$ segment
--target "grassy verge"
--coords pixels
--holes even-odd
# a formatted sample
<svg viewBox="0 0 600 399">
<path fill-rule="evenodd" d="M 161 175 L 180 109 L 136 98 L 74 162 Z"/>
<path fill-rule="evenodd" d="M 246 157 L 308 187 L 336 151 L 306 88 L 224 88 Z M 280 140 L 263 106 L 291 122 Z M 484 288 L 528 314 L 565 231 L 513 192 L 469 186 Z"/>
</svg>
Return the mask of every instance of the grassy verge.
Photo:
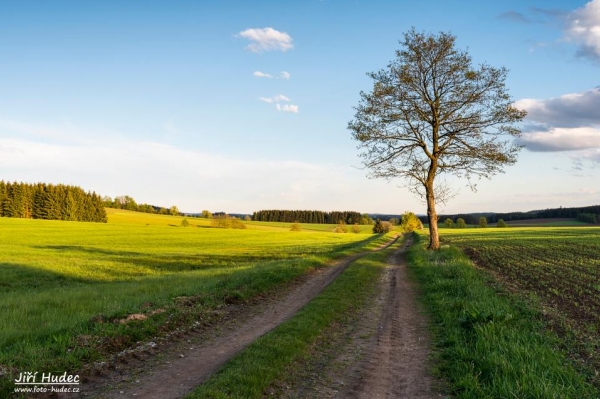
<svg viewBox="0 0 600 399">
<path fill-rule="evenodd" d="M 257 340 L 244 351 L 235 357 L 212 378 L 189 395 L 187 399 L 210 398 L 261 398 L 269 386 L 274 382 L 283 379 L 295 362 L 304 360 L 317 340 L 331 326 L 344 320 L 348 314 L 361 307 L 372 294 L 377 284 L 378 279 L 385 267 L 385 261 L 390 252 L 400 244 L 396 244 L 392 248 L 367 255 L 353 262 L 325 291 L 306 306 L 293 318 Z"/>
<path fill-rule="evenodd" d="M 450 393 L 457 398 L 599 398 L 600 394 L 572 367 L 564 354 L 557 350 L 557 337 L 545 332 L 541 313 L 526 304 L 506 295 L 487 275 L 473 267 L 469 259 L 457 248 L 449 247 L 434 252 L 426 251 L 416 235 L 416 243 L 407 254 L 409 268 L 420 284 L 423 300 L 431 313 L 435 346 L 434 351 L 436 370 L 449 384 Z"/>
</svg>

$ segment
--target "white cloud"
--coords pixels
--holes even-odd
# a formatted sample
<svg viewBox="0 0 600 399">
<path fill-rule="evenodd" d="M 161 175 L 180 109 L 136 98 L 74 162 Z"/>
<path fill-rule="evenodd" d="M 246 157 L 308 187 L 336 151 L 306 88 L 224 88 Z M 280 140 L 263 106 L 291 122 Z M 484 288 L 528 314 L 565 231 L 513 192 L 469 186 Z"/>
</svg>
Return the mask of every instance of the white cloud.
<svg viewBox="0 0 600 399">
<path fill-rule="evenodd" d="M 261 72 L 262 71 L 255 71 L 253 74 L 253 76 L 261 78 L 272 78 L 274 77 L 270 74 Z"/>
<path fill-rule="evenodd" d="M 289 102 L 290 100 L 289 98 L 283 95 L 276 95 L 274 98 L 276 102 L 280 102 L 284 101 L 285 102 Z"/>
<path fill-rule="evenodd" d="M 289 98 L 285 96 L 280 94 L 281 95 L 276 95 L 272 97 L 259 97 L 259 100 L 266 103 L 274 103 L 285 102 L 289 102 L 290 100 Z"/>
<path fill-rule="evenodd" d="M 528 111 L 522 137 L 516 141 L 526 146 L 528 150 L 536 152 L 577 151 L 589 151 L 595 149 L 600 149 L 600 115 L 598 111 L 600 107 L 600 87 L 578 93 L 573 93 L 554 98 L 544 100 L 532 99 L 524 99 L 516 102 L 515 107 Z M 598 160 L 597 153 L 588 156 L 582 153 L 581 156 L 594 161 Z"/>
<path fill-rule="evenodd" d="M 540 123 L 548 124 L 553 126 L 570 127 L 587 126 L 600 125 L 600 91 L 600 87 L 578 93 L 566 94 L 557 98 L 552 98 L 543 100 L 535 99 L 523 99 L 516 102 L 515 106 L 528 112 L 527 119 Z"/>
<path fill-rule="evenodd" d="M 569 14 L 567 18 L 566 35 L 567 39 L 579 43 L 578 55 L 600 62 L 600 0 L 592 0 L 582 7 L 577 9 Z"/>
<path fill-rule="evenodd" d="M 278 31 L 270 27 L 260 29 L 256 28 L 244 30 L 240 32 L 236 35 L 252 41 L 246 48 L 250 51 L 257 53 L 261 53 L 265 51 L 282 51 L 284 52 L 293 48 L 293 40 L 287 33 Z"/>
<path fill-rule="evenodd" d="M 285 71 L 281 71 L 280 76 L 281 79 L 289 80 L 291 75 L 290 74 L 290 73 Z"/>
<path fill-rule="evenodd" d="M 276 105 L 276 109 L 279 111 L 293 113 L 298 113 L 299 109 L 299 108 L 297 105 L 287 104 L 282 105 L 278 103 Z"/>
<path fill-rule="evenodd" d="M 577 128 L 551 128 L 545 131 L 535 131 L 524 133 L 518 141 L 519 144 L 523 144 L 531 151 L 549 152 L 558 151 L 567 151 L 588 150 L 594 148 L 600 149 L 600 128 L 586 127 L 579 127 Z"/>
<path fill-rule="evenodd" d="M 280 104 L 283 102 L 289 102 L 291 101 L 287 96 L 281 95 L 276 95 L 272 97 L 260 97 L 259 100 L 263 102 L 271 104 L 275 104 L 276 111 L 291 113 L 298 113 L 299 109 L 298 105 L 286 104 Z"/>
</svg>

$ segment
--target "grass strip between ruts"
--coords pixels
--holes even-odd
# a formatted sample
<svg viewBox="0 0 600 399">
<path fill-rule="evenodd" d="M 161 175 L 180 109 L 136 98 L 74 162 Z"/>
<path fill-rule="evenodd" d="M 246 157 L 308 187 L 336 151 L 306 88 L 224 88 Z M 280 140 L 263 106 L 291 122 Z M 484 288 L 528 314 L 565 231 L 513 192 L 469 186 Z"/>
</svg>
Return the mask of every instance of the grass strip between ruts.
<svg viewBox="0 0 600 399">
<path fill-rule="evenodd" d="M 540 313 L 531 306 L 505 293 L 486 273 L 474 267 L 468 257 L 455 247 L 445 247 L 437 251 L 427 251 L 416 233 L 415 243 L 407 254 L 408 267 L 420 285 L 421 299 L 431 314 L 434 348 L 433 356 L 437 374 L 447 381 L 449 392 L 456 398 L 599 398 L 600 394 L 571 365 L 564 354 L 557 349 L 557 337 L 545 331 Z"/>
<path fill-rule="evenodd" d="M 275 381 L 283 376 L 292 363 L 303 359 L 309 354 L 311 347 L 330 325 L 344 320 L 349 312 L 361 307 L 374 291 L 380 276 L 386 266 L 386 260 L 391 252 L 401 245 L 400 239 L 396 244 L 385 250 L 366 255 L 355 261 L 328 287 L 317 297 L 302 309 L 298 314 L 269 333 L 258 339 L 242 352 L 236 356 L 211 378 L 189 395 L 187 399 L 206 398 L 261 398 L 268 387 Z"/>
</svg>

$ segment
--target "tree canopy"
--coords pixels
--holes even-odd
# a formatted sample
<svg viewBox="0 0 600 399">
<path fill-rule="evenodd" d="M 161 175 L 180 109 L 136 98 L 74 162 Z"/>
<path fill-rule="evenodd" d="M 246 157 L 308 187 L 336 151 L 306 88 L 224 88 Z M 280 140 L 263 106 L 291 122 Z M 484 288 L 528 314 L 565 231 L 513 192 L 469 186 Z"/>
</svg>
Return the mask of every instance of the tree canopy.
<svg viewBox="0 0 600 399">
<path fill-rule="evenodd" d="M 436 203 L 445 202 L 453 193 L 439 176 L 447 174 L 466 179 L 473 190 L 472 177 L 489 178 L 507 166 L 515 163 L 520 149 L 509 137 L 521 135 L 515 124 L 523 119 L 526 113 L 515 108 L 505 86 L 507 70 L 483 64 L 474 67 L 469 53 L 455 48 L 455 37 L 447 32 L 434 35 L 417 32 L 413 29 L 404 35 L 401 48 L 386 69 L 367 74 L 373 79 L 373 89 L 370 93 L 363 92 L 354 119 L 348 125 L 354 139 L 358 141 L 364 166 L 369 170 L 369 177 L 389 179 L 403 178 L 410 189 L 426 201 L 430 234 L 429 249 L 439 249 Z"/>
</svg>

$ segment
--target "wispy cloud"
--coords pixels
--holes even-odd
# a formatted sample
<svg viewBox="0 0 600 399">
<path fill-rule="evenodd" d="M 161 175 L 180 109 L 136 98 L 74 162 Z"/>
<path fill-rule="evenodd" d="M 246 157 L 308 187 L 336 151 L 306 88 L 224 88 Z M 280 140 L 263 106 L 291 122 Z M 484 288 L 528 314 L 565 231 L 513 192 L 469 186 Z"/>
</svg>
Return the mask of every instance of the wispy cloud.
<svg viewBox="0 0 600 399">
<path fill-rule="evenodd" d="M 276 108 L 278 111 L 292 113 L 298 113 L 299 109 L 299 108 L 297 105 L 287 104 L 282 105 L 278 103 L 276 104 Z"/>
<path fill-rule="evenodd" d="M 592 0 L 583 7 L 579 8 L 567 15 L 566 38 L 571 41 L 578 43 L 577 55 L 591 60 L 600 63 L 600 0 Z"/>
<path fill-rule="evenodd" d="M 561 17 L 569 13 L 567 11 L 563 9 L 551 8 L 553 9 L 537 7 L 532 7 L 531 10 L 535 13 L 551 17 Z"/>
<path fill-rule="evenodd" d="M 259 97 L 260 101 L 271 104 L 275 104 L 275 108 L 277 111 L 291 113 L 298 113 L 300 108 L 296 105 L 290 104 L 280 104 L 283 103 L 287 103 L 291 101 L 287 96 L 279 94 L 271 97 Z"/>
<path fill-rule="evenodd" d="M 221 154 L 180 148 L 155 142 L 141 142 L 124 139 L 102 140 L 84 143 L 47 143 L 32 139 L 16 137 L 8 138 L 0 137 L 0 167 L 4 179 L 20 181 L 74 184 L 103 195 L 130 195 L 140 202 L 146 202 L 161 206 L 177 205 L 182 211 L 190 212 L 205 209 L 233 212 L 251 212 L 255 210 L 284 208 L 288 206 L 310 209 L 356 208 L 355 203 L 357 196 L 366 203 L 370 203 L 366 190 L 356 190 L 356 173 L 348 168 L 342 168 L 332 165 L 293 161 L 275 161 L 244 159 Z M 151 176 L 152 184 L 145 178 L 139 176 Z M 190 181 L 198 183 L 189 185 Z"/>
<path fill-rule="evenodd" d="M 293 41 L 290 35 L 285 32 L 281 32 L 270 27 L 264 28 L 254 28 L 245 30 L 238 33 L 237 36 L 247 39 L 251 42 L 246 48 L 248 50 L 257 53 L 261 53 L 267 51 L 280 51 L 284 52 L 293 48 Z"/>
<path fill-rule="evenodd" d="M 260 97 L 259 100 L 266 103 L 274 103 L 285 102 L 289 102 L 290 100 L 289 98 L 285 96 L 280 94 L 281 95 L 277 95 L 270 97 Z"/>
<path fill-rule="evenodd" d="M 281 71 L 279 75 L 275 76 L 271 74 L 260 71 L 254 71 L 253 76 L 260 78 L 266 78 L 270 79 L 275 78 L 279 79 L 288 80 L 290 79 L 290 73 L 285 71 Z"/>
<path fill-rule="evenodd" d="M 272 78 L 274 77 L 270 74 L 261 72 L 262 71 L 255 71 L 253 74 L 253 76 L 260 78 Z"/>
<path fill-rule="evenodd" d="M 520 23 L 528 24 L 533 22 L 532 20 L 521 13 L 513 10 L 502 13 L 498 17 L 498 18 L 507 20 Z"/>
</svg>

